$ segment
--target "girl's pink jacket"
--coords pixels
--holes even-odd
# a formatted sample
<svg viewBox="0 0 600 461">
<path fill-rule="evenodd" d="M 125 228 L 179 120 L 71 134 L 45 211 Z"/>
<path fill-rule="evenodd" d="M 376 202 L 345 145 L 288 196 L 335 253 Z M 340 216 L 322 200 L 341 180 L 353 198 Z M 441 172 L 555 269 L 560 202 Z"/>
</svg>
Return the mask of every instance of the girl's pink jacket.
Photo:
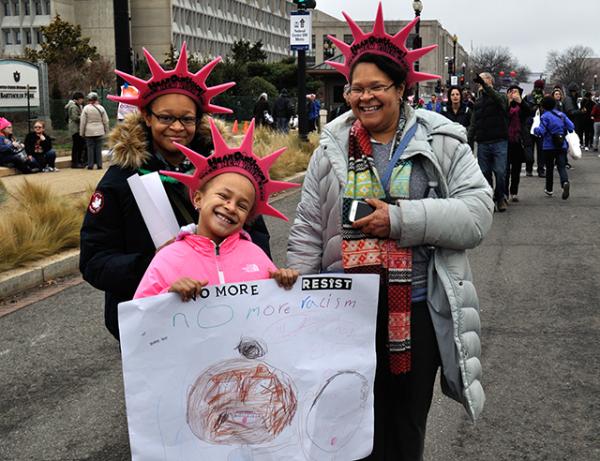
<svg viewBox="0 0 600 461">
<path fill-rule="evenodd" d="M 210 285 L 258 280 L 271 278 L 269 272 L 277 269 L 267 255 L 256 245 L 252 243 L 245 232 L 239 232 L 228 237 L 218 246 L 208 238 L 194 234 L 186 233 L 180 233 L 176 241 L 162 249 L 156 254 L 145 273 L 133 298 L 143 298 L 167 292 L 171 285 L 177 280 L 183 277 L 189 277 L 200 281 L 207 280 Z"/>
</svg>

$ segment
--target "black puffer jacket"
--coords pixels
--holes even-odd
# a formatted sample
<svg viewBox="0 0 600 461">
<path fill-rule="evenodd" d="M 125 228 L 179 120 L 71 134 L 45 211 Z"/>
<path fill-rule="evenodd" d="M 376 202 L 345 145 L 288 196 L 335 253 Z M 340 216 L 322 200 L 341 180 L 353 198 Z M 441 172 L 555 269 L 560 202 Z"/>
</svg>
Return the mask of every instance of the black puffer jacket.
<svg viewBox="0 0 600 461">
<path fill-rule="evenodd" d="M 506 140 L 508 137 L 508 122 L 507 99 L 505 95 L 496 91 L 493 87 L 484 84 L 480 97 L 475 101 L 471 123 L 468 132 L 468 139 L 471 146 L 475 140 L 479 143 L 492 142 Z"/>
<path fill-rule="evenodd" d="M 443 106 L 441 113 L 447 118 L 452 121 L 460 124 L 467 128 L 469 127 L 471 121 L 472 111 L 466 104 L 461 104 L 460 109 L 456 113 L 453 111 L 451 103 Z"/>
<path fill-rule="evenodd" d="M 169 164 L 148 150 L 148 132 L 140 116 L 128 118 L 111 133 L 113 152 L 112 164 L 98 185 L 88 207 L 81 231 L 80 270 L 84 279 L 96 288 L 105 292 L 105 323 L 109 331 L 119 339 L 117 307 L 120 302 L 131 300 L 140 281 L 155 253 L 155 247 L 126 179 L 134 174 L 173 169 Z M 198 221 L 198 216 L 191 203 L 186 188 L 181 184 L 164 178 L 163 183 L 179 224 L 184 225 Z M 269 255 L 269 235 L 263 220 L 259 217 L 248 230 L 254 242 Z M 208 123 L 204 118 L 198 139 L 210 139 Z M 200 152 L 209 152 L 210 148 L 194 143 L 190 146 Z M 191 168 L 187 162 L 180 166 L 179 171 L 185 171 Z"/>
</svg>

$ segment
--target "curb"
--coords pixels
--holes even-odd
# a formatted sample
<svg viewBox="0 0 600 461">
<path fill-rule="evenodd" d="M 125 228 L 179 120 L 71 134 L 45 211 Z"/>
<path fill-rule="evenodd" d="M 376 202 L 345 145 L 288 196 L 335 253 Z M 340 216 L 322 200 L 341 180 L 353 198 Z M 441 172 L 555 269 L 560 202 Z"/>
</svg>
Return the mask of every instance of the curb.
<svg viewBox="0 0 600 461">
<path fill-rule="evenodd" d="M 54 256 L 39 261 L 33 262 L 22 268 L 8 271 L 0 274 L 0 300 L 16 294 L 62 276 L 73 274 L 79 271 L 79 249 L 71 249 Z M 302 183 L 306 172 L 301 172 L 284 179 L 285 181 Z M 273 198 L 272 203 L 282 199 L 293 193 L 292 191 L 287 191 Z"/>
<path fill-rule="evenodd" d="M 7 297 L 37 286 L 61 276 L 68 275 L 78 271 L 79 257 L 79 249 L 71 249 L 54 256 L 32 263 L 22 268 L 9 271 L 0 274 L 0 299 L 8 298 Z"/>
</svg>

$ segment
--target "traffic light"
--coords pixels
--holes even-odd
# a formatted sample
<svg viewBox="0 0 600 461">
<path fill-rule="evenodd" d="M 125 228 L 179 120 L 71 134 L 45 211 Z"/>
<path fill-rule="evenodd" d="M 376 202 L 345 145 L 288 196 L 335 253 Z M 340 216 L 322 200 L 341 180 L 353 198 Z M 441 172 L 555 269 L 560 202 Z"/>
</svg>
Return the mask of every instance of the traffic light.
<svg viewBox="0 0 600 461">
<path fill-rule="evenodd" d="M 316 0 L 293 0 L 293 3 L 297 5 L 298 9 L 314 9 L 316 6 Z"/>
<path fill-rule="evenodd" d="M 452 58 L 448 60 L 448 74 L 451 75 L 449 76 L 454 75 L 454 61 Z"/>
</svg>

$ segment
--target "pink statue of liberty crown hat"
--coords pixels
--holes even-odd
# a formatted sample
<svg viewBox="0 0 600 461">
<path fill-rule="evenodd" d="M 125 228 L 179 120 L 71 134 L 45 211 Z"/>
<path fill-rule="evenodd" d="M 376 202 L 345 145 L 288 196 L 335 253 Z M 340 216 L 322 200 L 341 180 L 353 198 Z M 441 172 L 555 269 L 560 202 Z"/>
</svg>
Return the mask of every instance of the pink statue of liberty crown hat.
<svg viewBox="0 0 600 461">
<path fill-rule="evenodd" d="M 258 157 L 252 150 L 254 129 L 255 123 L 253 118 L 247 132 L 240 147 L 229 147 L 212 119 L 209 119 L 214 148 L 214 153 L 207 158 L 202 155 L 178 143 L 174 143 L 177 147 L 192 163 L 196 168 L 192 175 L 168 171 L 160 171 L 161 174 L 177 179 L 188 187 L 191 196 L 208 181 L 219 174 L 230 172 L 241 174 L 251 181 L 256 191 L 255 205 L 253 209 L 252 216 L 263 214 L 283 219 L 287 221 L 287 217 L 268 204 L 268 199 L 271 194 L 299 186 L 299 184 L 271 180 L 268 171 L 278 157 L 284 152 L 285 148 L 280 149 L 263 158 Z"/>
<path fill-rule="evenodd" d="M 351 30 L 354 40 L 352 44 L 348 44 L 329 34 L 328 38 L 340 49 L 346 60 L 342 63 L 330 61 L 325 61 L 345 76 L 348 81 L 350 80 L 350 73 L 353 63 L 361 56 L 365 54 L 378 54 L 388 57 L 403 67 L 407 70 L 406 87 L 410 89 L 416 82 L 428 80 L 440 79 L 441 77 L 437 75 L 414 71 L 413 63 L 437 47 L 436 44 L 412 50 L 407 50 L 406 41 L 410 32 L 420 18 L 416 17 L 405 27 L 393 36 L 386 34 L 381 1 L 378 8 L 373 31 L 366 34 L 347 13 L 342 12 Z"/>
<path fill-rule="evenodd" d="M 206 113 L 232 113 L 232 110 L 212 104 L 210 99 L 235 85 L 234 81 L 207 88 L 206 81 L 213 68 L 221 61 L 221 57 L 217 57 L 195 73 L 190 73 L 188 69 L 186 42 L 182 46 L 176 67 L 169 71 L 164 70 L 161 66 L 144 47 L 143 51 L 152 75 L 148 81 L 115 69 L 116 74 L 123 78 L 130 85 L 136 87 L 140 92 L 136 95 L 127 95 L 123 96 L 109 95 L 110 100 L 136 106 L 142 108 L 159 96 L 173 93 L 186 95 L 193 99 L 202 109 Z"/>
</svg>

